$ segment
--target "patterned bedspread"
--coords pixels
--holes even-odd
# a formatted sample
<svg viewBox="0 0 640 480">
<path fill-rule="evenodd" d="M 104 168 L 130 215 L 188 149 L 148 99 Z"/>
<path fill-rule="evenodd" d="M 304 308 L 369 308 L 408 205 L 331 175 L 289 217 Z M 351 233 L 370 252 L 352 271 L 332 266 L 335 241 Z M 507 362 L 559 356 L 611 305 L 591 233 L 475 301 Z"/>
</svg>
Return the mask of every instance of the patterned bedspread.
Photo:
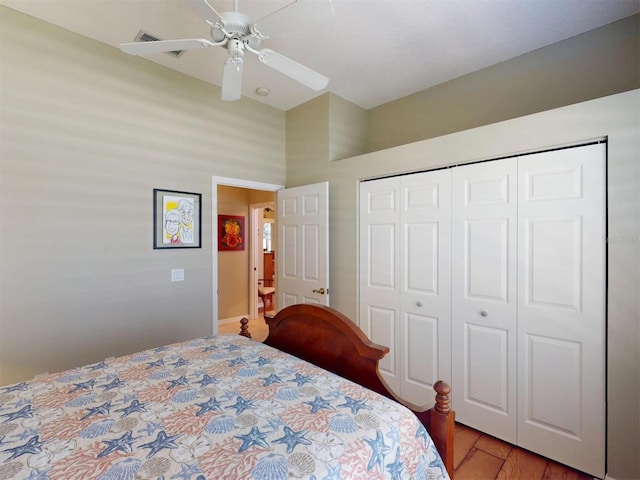
<svg viewBox="0 0 640 480">
<path fill-rule="evenodd" d="M 311 479 L 428 479 L 449 478 L 427 432 L 409 410 L 373 392 L 273 348 L 237 335 L 225 335 L 180 343 L 42 377 L 31 381 L 0 388 L 0 479 L 200 480 L 220 479 L 286 480 L 294 478 Z"/>
</svg>

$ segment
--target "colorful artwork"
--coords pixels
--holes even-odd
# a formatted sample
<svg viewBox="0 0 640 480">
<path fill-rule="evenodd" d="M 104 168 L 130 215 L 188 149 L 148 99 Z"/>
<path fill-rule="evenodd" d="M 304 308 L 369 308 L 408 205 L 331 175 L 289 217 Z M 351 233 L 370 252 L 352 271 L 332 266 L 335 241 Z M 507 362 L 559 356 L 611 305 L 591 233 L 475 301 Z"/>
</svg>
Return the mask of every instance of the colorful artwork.
<svg viewBox="0 0 640 480">
<path fill-rule="evenodd" d="M 200 227 L 200 203 L 201 195 L 192 193 L 159 190 L 155 188 L 154 193 L 154 248 L 200 247 L 201 242 Z"/>
<path fill-rule="evenodd" d="M 228 250 L 236 251 L 237 250 L 245 250 L 245 216 L 218 215 L 218 249 L 223 251 Z"/>
</svg>

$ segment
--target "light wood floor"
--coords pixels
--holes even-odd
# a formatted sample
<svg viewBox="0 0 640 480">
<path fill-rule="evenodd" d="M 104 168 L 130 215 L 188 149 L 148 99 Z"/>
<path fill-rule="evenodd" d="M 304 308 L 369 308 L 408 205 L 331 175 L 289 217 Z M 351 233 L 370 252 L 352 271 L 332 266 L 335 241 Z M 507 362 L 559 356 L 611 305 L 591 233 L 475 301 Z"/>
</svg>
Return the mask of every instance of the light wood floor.
<svg viewBox="0 0 640 480">
<path fill-rule="evenodd" d="M 500 440 L 460 424 L 456 424 L 454 450 L 455 480 L 465 480 L 469 479 L 482 480 L 590 480 L 594 478 L 553 461 L 519 448 Z"/>
<path fill-rule="evenodd" d="M 455 480 L 591 480 L 592 477 L 530 452 L 520 449 L 500 440 L 460 424 L 456 424 L 455 437 L 454 463 L 455 469 Z M 267 337 L 268 329 L 262 316 L 258 319 L 250 320 L 248 327 L 253 339 L 257 341 L 262 341 Z M 239 333 L 239 323 L 234 323 L 219 326 L 219 333 Z"/>
</svg>

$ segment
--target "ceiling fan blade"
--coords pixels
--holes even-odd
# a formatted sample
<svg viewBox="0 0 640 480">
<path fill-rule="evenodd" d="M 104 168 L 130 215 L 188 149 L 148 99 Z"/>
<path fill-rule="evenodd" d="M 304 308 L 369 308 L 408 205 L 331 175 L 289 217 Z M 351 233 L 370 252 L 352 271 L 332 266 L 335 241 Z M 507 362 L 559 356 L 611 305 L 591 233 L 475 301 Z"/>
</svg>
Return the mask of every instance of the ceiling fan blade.
<svg viewBox="0 0 640 480">
<path fill-rule="evenodd" d="M 134 55 L 140 55 L 164 52 L 176 51 L 199 48 L 207 48 L 218 44 L 205 39 L 182 39 L 180 40 L 160 40 L 156 41 L 125 43 L 121 44 L 120 48 L 123 52 Z"/>
<path fill-rule="evenodd" d="M 241 98 L 242 74 L 243 63 L 241 58 L 233 58 L 231 57 L 226 60 L 224 68 L 222 86 L 222 93 L 221 98 L 225 101 L 233 101 Z"/>
<path fill-rule="evenodd" d="M 283 55 L 268 49 L 264 49 L 260 51 L 258 56 L 259 60 L 268 66 L 286 75 L 308 87 L 316 91 L 324 89 L 327 85 L 329 81 L 327 77 Z"/>
</svg>

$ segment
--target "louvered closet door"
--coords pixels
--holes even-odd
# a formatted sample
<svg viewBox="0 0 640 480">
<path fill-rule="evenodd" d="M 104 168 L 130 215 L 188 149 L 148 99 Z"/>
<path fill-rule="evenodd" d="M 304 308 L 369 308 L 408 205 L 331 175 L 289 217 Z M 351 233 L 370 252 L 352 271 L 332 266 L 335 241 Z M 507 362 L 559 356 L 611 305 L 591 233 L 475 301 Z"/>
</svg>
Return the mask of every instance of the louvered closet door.
<svg viewBox="0 0 640 480">
<path fill-rule="evenodd" d="M 519 159 L 519 231 L 518 386 L 518 444 L 600 478 L 604 477 L 605 372 L 605 144 L 598 144 L 526 156 Z"/>
<path fill-rule="evenodd" d="M 452 343 L 453 406 L 458 421 L 516 444 L 516 327 L 517 303 L 516 295 L 517 177 L 516 162 L 510 159 L 459 167 L 452 170 Z"/>
<path fill-rule="evenodd" d="M 450 171 L 445 170 L 365 182 L 360 185 L 360 325 L 374 342 L 390 347 L 390 353 L 381 361 L 380 368 L 383 377 L 394 393 L 407 402 L 419 406 L 430 406 L 433 402 L 433 384 L 439 379 L 450 381 L 450 226 Z"/>
</svg>

